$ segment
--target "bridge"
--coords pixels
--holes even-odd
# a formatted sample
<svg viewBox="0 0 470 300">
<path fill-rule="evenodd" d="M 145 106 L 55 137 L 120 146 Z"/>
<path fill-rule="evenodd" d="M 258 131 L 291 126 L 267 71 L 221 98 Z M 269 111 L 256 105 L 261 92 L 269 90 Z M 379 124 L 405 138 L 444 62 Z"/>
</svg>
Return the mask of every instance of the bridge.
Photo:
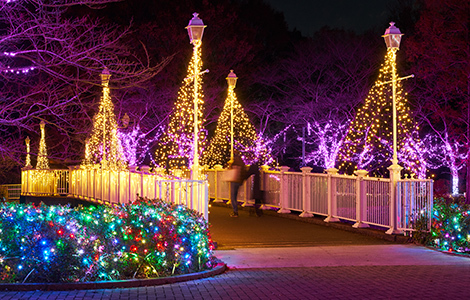
<svg viewBox="0 0 470 300">
<path fill-rule="evenodd" d="M 325 216 L 325 222 L 353 221 L 355 228 L 379 227 L 392 234 L 415 230 L 430 230 L 433 204 L 433 181 L 429 179 L 401 179 L 393 186 L 391 179 L 369 177 L 363 172 L 358 172 L 358 176 L 339 175 L 336 169 L 329 169 L 325 174 L 311 173 L 311 168 L 302 168 L 302 172 L 290 172 L 287 167 L 282 167 L 278 170 L 270 170 L 265 166 L 262 171 L 262 187 L 266 196 L 262 209 L 273 209 L 280 213 L 300 212 L 300 217 Z M 202 180 L 192 180 L 176 176 L 169 176 L 158 170 L 151 172 L 147 166 L 140 169 L 132 168 L 124 171 L 105 169 L 97 165 L 92 167 L 75 166 L 65 170 L 23 168 L 22 175 L 21 196 L 67 196 L 101 204 L 114 205 L 126 204 L 134 201 L 140 196 L 150 199 L 160 199 L 176 204 L 184 205 L 201 213 L 208 221 L 209 205 L 209 198 L 213 198 L 215 203 L 229 201 L 230 182 L 223 181 L 224 170 L 220 167 L 203 170 Z M 251 199 L 252 189 L 252 181 L 250 177 L 240 189 L 238 199 L 245 206 L 252 206 L 255 201 Z M 425 226 L 418 228 L 418 223 Z"/>
</svg>

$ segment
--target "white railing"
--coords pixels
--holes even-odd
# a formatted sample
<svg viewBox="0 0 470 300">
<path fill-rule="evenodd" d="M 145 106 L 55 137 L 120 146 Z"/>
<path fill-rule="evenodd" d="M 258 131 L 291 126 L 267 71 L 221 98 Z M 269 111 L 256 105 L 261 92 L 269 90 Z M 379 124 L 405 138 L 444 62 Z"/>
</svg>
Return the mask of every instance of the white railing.
<svg viewBox="0 0 470 300">
<path fill-rule="evenodd" d="M 419 222 L 424 223 L 422 225 L 429 229 L 431 225 L 431 221 L 433 204 L 433 190 L 432 186 L 433 184 L 432 180 L 426 180 L 418 181 L 406 179 L 397 182 L 397 214 L 398 216 L 397 227 L 402 230 L 413 230 Z"/>
<path fill-rule="evenodd" d="M 21 191 L 22 195 L 43 196 L 67 195 L 73 197 L 102 204 L 113 205 L 125 204 L 135 201 L 139 196 L 150 199 L 161 199 L 165 201 L 186 206 L 201 213 L 208 219 L 208 204 L 209 200 L 208 181 L 201 180 L 172 179 L 148 172 L 131 170 L 121 171 L 104 170 L 98 167 L 82 168 L 78 166 L 69 168 L 69 170 L 46 170 L 24 169 L 22 173 L 22 182 Z"/>
<path fill-rule="evenodd" d="M 7 200 L 18 200 L 20 199 L 21 191 L 21 184 L 2 184 L 4 185 L 0 185 L 0 189 L 2 190 L 4 194 L 3 195 L 6 199 Z"/>
<path fill-rule="evenodd" d="M 408 231 L 414 230 L 417 218 L 424 217 L 429 231 L 432 209 L 432 180 L 423 180 L 411 179 L 399 181 L 397 185 L 397 213 L 392 212 L 391 204 L 391 191 L 392 185 L 390 179 L 366 177 L 367 171 L 358 171 L 356 176 L 338 175 L 336 169 L 329 169 L 326 174 L 319 174 L 311 173 L 311 168 L 302 168 L 302 172 L 288 172 L 289 167 L 281 167 L 279 171 L 269 171 L 265 168 L 262 173 L 262 188 L 265 193 L 264 206 L 278 209 L 278 213 L 289 213 L 293 211 L 299 211 L 301 217 L 308 217 L 314 214 L 326 216 L 325 222 L 336 222 L 341 219 L 355 222 L 354 227 L 368 227 L 372 225 L 391 229 L 391 224 L 397 224 L 397 230 Z M 224 171 L 221 167 L 206 171 L 209 184 L 209 194 L 217 203 L 229 199 L 229 183 L 222 181 Z M 251 190 L 251 181 L 247 180 L 241 188 L 237 199 L 246 205 L 250 205 L 254 202 L 249 194 Z M 397 222 L 390 222 L 394 217 Z"/>
</svg>

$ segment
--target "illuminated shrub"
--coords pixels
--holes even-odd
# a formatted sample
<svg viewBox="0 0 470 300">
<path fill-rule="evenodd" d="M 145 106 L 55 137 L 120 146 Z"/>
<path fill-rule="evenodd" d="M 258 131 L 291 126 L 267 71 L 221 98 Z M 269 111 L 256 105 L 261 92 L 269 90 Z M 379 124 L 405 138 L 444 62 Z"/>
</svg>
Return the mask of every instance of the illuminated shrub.
<svg viewBox="0 0 470 300">
<path fill-rule="evenodd" d="M 206 221 L 201 214 L 178 205 L 169 204 L 159 200 L 140 200 L 134 203 L 117 207 L 97 206 L 71 208 L 67 206 L 38 206 L 9 203 L 0 203 L 0 282 L 71 282 L 160 277 L 195 272 L 210 268 L 214 265 L 212 252 L 213 246 Z"/>
</svg>

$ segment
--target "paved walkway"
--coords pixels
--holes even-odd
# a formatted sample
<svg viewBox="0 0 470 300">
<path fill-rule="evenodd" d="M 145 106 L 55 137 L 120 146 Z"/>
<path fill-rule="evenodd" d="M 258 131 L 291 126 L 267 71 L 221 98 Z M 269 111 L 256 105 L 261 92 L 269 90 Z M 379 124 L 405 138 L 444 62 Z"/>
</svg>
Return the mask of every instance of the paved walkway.
<svg viewBox="0 0 470 300">
<path fill-rule="evenodd" d="M 330 236 L 334 242 L 311 244 L 307 247 L 272 247 L 268 239 L 260 239 L 256 249 L 250 241 L 249 247 L 233 247 L 232 242 L 242 243 L 236 238 L 220 238 L 227 246 L 216 252 L 216 256 L 228 264 L 229 270 L 223 274 L 210 278 L 152 287 L 56 292 L 0 292 L 0 299 L 205 299 L 469 299 L 468 289 L 470 285 L 470 258 L 444 254 L 422 247 L 410 244 L 392 244 L 376 238 L 341 245 L 340 241 L 353 241 L 342 232 L 330 227 Z M 261 218 L 250 217 L 246 211 L 241 211 L 239 219 L 230 219 L 227 215 L 229 210 L 213 208 L 211 214 L 213 227 L 227 226 L 238 232 L 242 227 L 252 232 L 248 241 L 256 237 L 264 228 L 253 229 L 245 226 L 265 220 L 272 231 L 282 230 L 273 224 L 285 227 L 285 220 L 266 214 Z M 290 220 L 292 228 L 304 227 L 298 221 Z M 290 236 L 290 240 L 295 242 L 295 236 Z M 219 231 L 214 237 L 223 233 Z M 339 241 L 334 238 L 341 237 Z"/>
</svg>

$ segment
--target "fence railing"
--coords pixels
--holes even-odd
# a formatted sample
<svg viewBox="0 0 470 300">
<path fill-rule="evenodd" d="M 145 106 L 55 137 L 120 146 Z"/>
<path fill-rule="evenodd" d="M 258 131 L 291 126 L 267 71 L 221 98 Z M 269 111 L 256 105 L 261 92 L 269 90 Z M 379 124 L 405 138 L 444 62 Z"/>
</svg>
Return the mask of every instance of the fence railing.
<svg viewBox="0 0 470 300">
<path fill-rule="evenodd" d="M 52 196 L 65 195 L 98 203 L 112 205 L 125 204 L 136 200 L 139 196 L 151 199 L 161 199 L 165 201 L 186 206 L 201 213 L 208 219 L 208 205 L 209 199 L 208 182 L 204 180 L 171 179 L 145 171 L 115 171 L 103 169 L 98 167 L 84 168 L 79 166 L 69 168 L 69 170 L 47 170 L 25 169 L 22 172 L 21 194 L 35 196 Z"/>
<path fill-rule="evenodd" d="M 20 199 L 21 191 L 21 184 L 2 184 L 4 185 L 0 185 L 0 193 L 1 197 L 3 197 L 7 200 L 14 200 L 12 201 L 18 200 Z"/>
<path fill-rule="evenodd" d="M 302 168 L 302 172 L 289 172 L 287 167 L 281 167 L 279 171 L 262 170 L 262 187 L 265 197 L 263 207 L 276 208 L 279 213 L 301 212 L 300 217 L 310 217 L 314 215 L 326 216 L 325 222 L 336 222 L 342 219 L 355 222 L 353 227 L 368 227 L 372 225 L 402 231 L 408 231 L 415 230 L 418 220 L 426 225 L 425 229 L 429 230 L 432 211 L 433 198 L 432 191 L 433 180 L 422 180 L 414 179 L 400 180 L 397 184 L 397 199 L 391 199 L 392 184 L 390 179 L 367 177 L 367 171 L 357 171 L 356 176 L 338 175 L 336 169 L 329 169 L 326 174 L 311 173 L 311 168 Z M 230 189 L 229 182 L 222 181 L 224 170 L 220 167 L 206 171 L 209 184 L 209 196 L 218 202 L 230 199 Z M 251 180 L 247 180 L 240 189 L 237 199 L 247 205 L 253 205 Z M 396 201 L 397 207 L 396 213 L 392 210 L 391 201 Z M 395 223 L 397 228 L 391 228 Z"/>
</svg>

